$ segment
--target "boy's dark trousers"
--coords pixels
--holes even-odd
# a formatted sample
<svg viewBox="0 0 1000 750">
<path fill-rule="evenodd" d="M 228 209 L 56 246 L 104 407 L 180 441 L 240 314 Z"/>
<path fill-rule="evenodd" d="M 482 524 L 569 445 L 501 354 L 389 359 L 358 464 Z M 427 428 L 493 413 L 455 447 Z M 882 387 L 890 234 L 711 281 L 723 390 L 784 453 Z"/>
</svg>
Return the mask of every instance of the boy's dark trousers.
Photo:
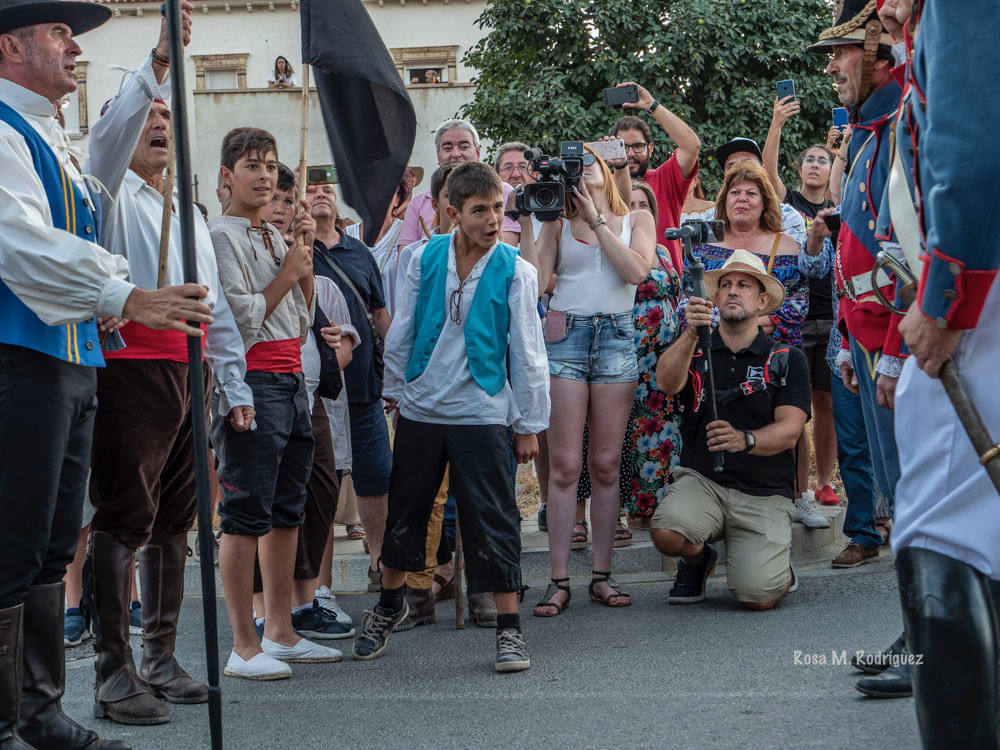
<svg viewBox="0 0 1000 750">
<path fill-rule="evenodd" d="M 464 546 L 470 593 L 520 591 L 520 540 L 507 426 L 500 425 L 446 425 L 412 421 L 400 415 L 396 429 L 388 500 L 389 506 L 382 556 L 384 565 L 399 570 L 416 572 L 425 570 L 427 528 L 433 505 L 448 465 L 450 491 L 456 497 L 458 517 Z"/>
</svg>

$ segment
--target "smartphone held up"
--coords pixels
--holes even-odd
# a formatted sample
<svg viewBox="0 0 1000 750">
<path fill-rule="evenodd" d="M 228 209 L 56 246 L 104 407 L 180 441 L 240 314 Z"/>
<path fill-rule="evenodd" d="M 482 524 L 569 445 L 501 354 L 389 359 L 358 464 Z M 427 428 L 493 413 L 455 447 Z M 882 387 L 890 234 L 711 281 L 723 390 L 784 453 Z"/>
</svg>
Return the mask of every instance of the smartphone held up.
<svg viewBox="0 0 1000 750">
<path fill-rule="evenodd" d="M 632 83 L 628 85 L 613 87 L 603 89 L 603 101 L 606 106 L 620 106 L 625 103 L 635 103 L 639 101 L 638 87 Z"/>
</svg>

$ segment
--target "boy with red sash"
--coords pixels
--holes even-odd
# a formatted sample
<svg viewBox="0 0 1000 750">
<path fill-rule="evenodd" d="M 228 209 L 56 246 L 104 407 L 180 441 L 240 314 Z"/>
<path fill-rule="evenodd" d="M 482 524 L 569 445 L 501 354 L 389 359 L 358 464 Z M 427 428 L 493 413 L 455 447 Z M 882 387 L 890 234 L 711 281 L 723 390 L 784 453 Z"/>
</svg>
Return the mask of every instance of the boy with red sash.
<svg viewBox="0 0 1000 750">
<path fill-rule="evenodd" d="M 212 439 L 219 461 L 219 481 L 225 497 L 219 506 L 222 534 L 219 565 L 235 643 L 224 672 L 227 676 L 259 680 L 290 678 L 291 669 L 284 662 L 328 662 L 341 660 L 341 652 L 298 637 L 291 625 L 292 575 L 299 528 L 303 522 L 307 483 L 311 469 L 314 445 L 307 393 L 301 365 L 301 346 L 312 323 L 313 297 L 312 262 L 313 221 L 303 212 L 296 217 L 298 231 L 305 241 L 288 248 L 276 227 L 262 220 L 261 212 L 271 201 L 277 181 L 277 145 L 272 135 L 257 128 L 236 128 L 223 139 L 220 175 L 222 184 L 230 190 L 233 199 L 226 214 L 213 221 L 210 228 L 222 286 L 246 348 L 246 382 L 253 394 L 255 418 L 250 430 L 241 433 L 221 411 L 213 414 Z M 254 553 L 259 553 L 266 613 L 264 636 L 258 641 L 251 614 Z"/>
</svg>

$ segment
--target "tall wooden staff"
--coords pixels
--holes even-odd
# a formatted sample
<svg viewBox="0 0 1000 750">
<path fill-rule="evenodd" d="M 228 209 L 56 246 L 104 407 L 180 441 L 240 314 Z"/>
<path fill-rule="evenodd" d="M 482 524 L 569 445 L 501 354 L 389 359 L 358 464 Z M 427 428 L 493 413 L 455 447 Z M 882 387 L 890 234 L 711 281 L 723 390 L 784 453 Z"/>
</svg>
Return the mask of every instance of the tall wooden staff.
<svg viewBox="0 0 1000 750">
<path fill-rule="evenodd" d="M 456 545 L 455 554 L 455 598 L 456 620 L 456 629 L 464 629 L 463 579 L 463 549 L 460 526 L 457 512 L 456 511 L 455 528 L 455 541 Z"/>
<path fill-rule="evenodd" d="M 163 288 L 166 284 L 169 244 L 171 228 L 175 174 L 175 154 L 174 139 L 172 135 L 168 138 L 168 159 L 167 170 L 163 188 L 164 199 L 161 223 L 161 234 L 159 250 L 159 259 L 157 283 L 157 289 Z"/>
<path fill-rule="evenodd" d="M 310 67 L 308 63 L 303 63 L 301 67 L 302 81 L 300 148 L 298 191 L 298 200 L 305 200 L 307 178 L 307 168 L 308 126 L 310 99 L 309 91 Z M 304 234 L 299 234 L 298 243 L 304 242 Z"/>
</svg>

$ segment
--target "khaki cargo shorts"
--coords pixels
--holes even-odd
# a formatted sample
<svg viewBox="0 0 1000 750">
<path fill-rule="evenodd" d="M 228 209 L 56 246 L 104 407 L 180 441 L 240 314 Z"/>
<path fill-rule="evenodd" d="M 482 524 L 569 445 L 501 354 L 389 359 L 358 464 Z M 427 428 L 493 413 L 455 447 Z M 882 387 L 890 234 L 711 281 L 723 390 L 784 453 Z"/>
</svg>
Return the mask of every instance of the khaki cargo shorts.
<svg viewBox="0 0 1000 750">
<path fill-rule="evenodd" d="M 674 471 L 675 480 L 654 513 L 650 526 L 679 533 L 693 543 L 702 543 L 724 539 L 726 543 L 726 570 L 729 590 L 741 602 L 760 603 L 773 601 L 784 593 L 790 579 L 791 524 L 793 516 L 792 500 L 782 496 L 754 496 L 723 487 L 693 470 L 677 467 Z"/>
</svg>

